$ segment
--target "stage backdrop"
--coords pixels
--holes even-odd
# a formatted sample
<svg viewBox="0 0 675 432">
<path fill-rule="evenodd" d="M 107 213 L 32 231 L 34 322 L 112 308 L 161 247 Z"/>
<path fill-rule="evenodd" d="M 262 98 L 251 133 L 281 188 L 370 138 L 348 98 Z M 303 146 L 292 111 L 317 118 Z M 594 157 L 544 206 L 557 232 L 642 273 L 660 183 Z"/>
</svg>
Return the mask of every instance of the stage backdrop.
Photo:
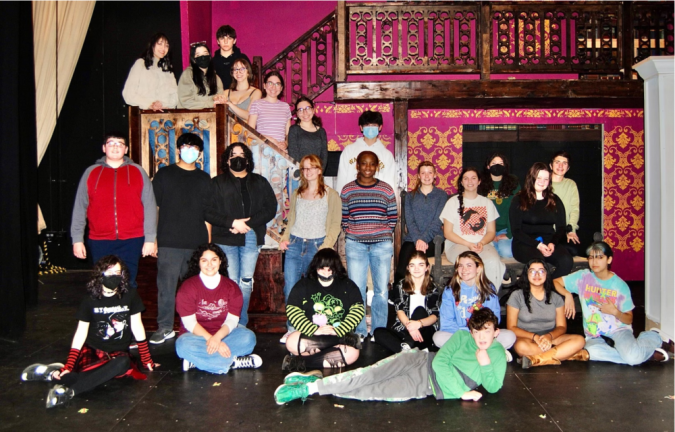
<svg viewBox="0 0 675 432">
<path fill-rule="evenodd" d="M 603 214 L 604 239 L 613 247 L 615 253 L 612 268 L 624 280 L 644 280 L 644 191 L 644 126 L 643 111 L 638 109 L 613 110 L 593 109 L 497 109 L 489 110 L 409 110 L 408 163 L 408 186 L 412 188 L 417 167 L 421 161 L 432 160 L 438 169 L 438 186 L 450 193 L 456 193 L 456 180 L 462 168 L 462 124 L 602 124 L 604 131 L 603 157 L 604 161 Z"/>
</svg>

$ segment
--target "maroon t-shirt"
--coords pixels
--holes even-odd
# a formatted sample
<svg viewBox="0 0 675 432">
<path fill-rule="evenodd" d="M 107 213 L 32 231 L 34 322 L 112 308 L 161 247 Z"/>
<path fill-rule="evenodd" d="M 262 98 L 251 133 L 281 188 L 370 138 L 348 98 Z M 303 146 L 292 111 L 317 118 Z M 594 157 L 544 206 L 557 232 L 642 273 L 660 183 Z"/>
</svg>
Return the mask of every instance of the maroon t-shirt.
<svg viewBox="0 0 675 432">
<path fill-rule="evenodd" d="M 195 315 L 198 323 L 211 334 L 216 333 L 223 325 L 228 313 L 240 316 L 243 303 L 243 298 L 240 288 L 231 279 L 222 276 L 219 285 L 214 289 L 208 289 L 203 283 L 198 274 L 184 281 L 178 292 L 176 300 L 176 308 L 180 317 Z M 188 332 L 181 322 L 180 334 Z"/>
</svg>

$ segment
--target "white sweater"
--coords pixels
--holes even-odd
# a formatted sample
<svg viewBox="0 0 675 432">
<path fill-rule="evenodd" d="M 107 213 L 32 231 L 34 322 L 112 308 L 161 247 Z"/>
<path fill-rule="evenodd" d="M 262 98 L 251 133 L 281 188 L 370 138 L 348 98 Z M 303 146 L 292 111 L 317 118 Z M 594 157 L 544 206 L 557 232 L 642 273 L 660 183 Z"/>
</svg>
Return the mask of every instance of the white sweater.
<svg viewBox="0 0 675 432">
<path fill-rule="evenodd" d="M 351 144 L 346 146 L 341 154 L 336 183 L 336 192 L 341 193 L 343 187 L 348 183 L 356 179 L 357 172 L 356 165 L 356 159 L 359 154 L 364 151 L 371 151 L 378 156 L 380 163 L 380 168 L 374 177 L 387 183 L 398 193 L 398 184 L 394 157 L 391 152 L 387 149 L 379 139 L 372 145 L 366 144 L 362 136 Z"/>
<path fill-rule="evenodd" d="M 154 58 L 153 65 L 147 70 L 143 59 L 138 58 L 135 62 L 130 71 L 123 90 L 123 97 L 127 105 L 138 106 L 142 109 L 148 109 L 151 104 L 156 101 L 160 101 L 164 108 L 176 108 L 178 102 L 177 83 L 173 72 L 165 72 L 157 66 L 158 59 Z"/>
</svg>

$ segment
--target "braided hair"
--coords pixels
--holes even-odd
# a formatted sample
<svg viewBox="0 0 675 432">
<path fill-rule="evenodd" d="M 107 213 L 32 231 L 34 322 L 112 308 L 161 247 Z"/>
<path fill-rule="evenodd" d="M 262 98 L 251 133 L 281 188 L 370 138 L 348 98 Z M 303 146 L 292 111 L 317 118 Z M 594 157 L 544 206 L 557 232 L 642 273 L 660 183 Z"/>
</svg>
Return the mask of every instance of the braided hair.
<svg viewBox="0 0 675 432">
<path fill-rule="evenodd" d="M 465 190 L 464 185 L 463 187 L 462 182 L 464 175 L 468 172 L 475 172 L 478 179 L 479 183 L 482 182 L 482 178 L 481 174 L 478 169 L 472 166 L 467 166 L 469 167 L 464 167 L 460 175 L 457 180 L 458 199 L 459 203 L 459 207 L 458 212 L 461 219 L 464 214 L 463 194 Z"/>
</svg>

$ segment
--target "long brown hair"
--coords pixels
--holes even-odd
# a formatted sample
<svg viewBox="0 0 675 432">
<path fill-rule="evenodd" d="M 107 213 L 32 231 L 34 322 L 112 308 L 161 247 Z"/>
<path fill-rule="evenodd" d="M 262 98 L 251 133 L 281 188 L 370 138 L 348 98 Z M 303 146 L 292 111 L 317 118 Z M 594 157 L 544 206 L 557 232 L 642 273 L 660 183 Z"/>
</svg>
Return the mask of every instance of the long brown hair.
<svg viewBox="0 0 675 432">
<path fill-rule="evenodd" d="M 320 171 L 318 175 L 317 184 L 317 192 L 320 197 L 324 197 L 327 192 L 326 187 L 324 181 L 322 169 L 322 163 L 321 159 L 317 156 L 313 154 L 310 154 L 303 157 L 300 162 L 300 185 L 297 190 L 298 197 L 307 190 L 309 186 L 308 182 L 304 175 L 304 171 L 302 170 L 304 162 L 309 161 L 312 168 L 318 168 Z"/>
<path fill-rule="evenodd" d="M 479 297 L 480 303 L 484 303 L 491 296 L 496 294 L 493 285 L 486 276 L 483 262 L 479 255 L 471 251 L 465 251 L 458 256 L 454 265 L 454 273 L 449 285 L 450 289 L 451 288 L 456 302 L 460 302 L 461 283 L 461 279 L 458 268 L 460 259 L 468 258 L 475 262 L 477 268 L 476 287 Z"/>
<path fill-rule="evenodd" d="M 428 259 L 426 253 L 416 250 L 415 250 L 410 257 L 406 266 L 406 273 L 404 278 L 402 282 L 402 289 L 405 293 L 409 294 L 413 294 L 415 286 L 411 275 L 407 267 L 413 259 L 422 259 L 425 263 L 427 267 L 427 271 L 425 273 L 424 279 L 421 287 L 420 294 L 427 295 L 428 290 L 431 284 L 430 279 L 430 268 Z"/>
<path fill-rule="evenodd" d="M 424 167 L 431 167 L 433 170 L 434 174 L 436 174 L 436 168 L 434 164 L 430 161 L 426 160 L 420 163 L 417 169 L 417 183 L 411 194 L 414 195 L 421 191 L 422 184 L 420 176 L 421 170 Z"/>
<path fill-rule="evenodd" d="M 549 173 L 549 183 L 547 187 L 543 192 L 543 197 L 547 202 L 545 208 L 549 211 L 556 211 L 556 205 L 552 188 L 551 169 L 545 164 L 537 161 L 530 169 L 526 177 L 523 189 L 519 192 L 520 208 L 523 211 L 527 211 L 534 205 L 537 200 L 536 191 L 534 186 L 538 175 L 540 171 L 545 171 Z"/>
<path fill-rule="evenodd" d="M 464 214 L 464 210 L 463 195 L 465 189 L 462 183 L 463 177 L 467 172 L 475 172 L 479 182 L 479 186 L 482 181 L 482 177 L 480 171 L 476 167 L 468 166 L 463 168 L 457 181 L 457 185 L 459 206 L 458 211 L 460 218 L 462 218 Z"/>
</svg>

